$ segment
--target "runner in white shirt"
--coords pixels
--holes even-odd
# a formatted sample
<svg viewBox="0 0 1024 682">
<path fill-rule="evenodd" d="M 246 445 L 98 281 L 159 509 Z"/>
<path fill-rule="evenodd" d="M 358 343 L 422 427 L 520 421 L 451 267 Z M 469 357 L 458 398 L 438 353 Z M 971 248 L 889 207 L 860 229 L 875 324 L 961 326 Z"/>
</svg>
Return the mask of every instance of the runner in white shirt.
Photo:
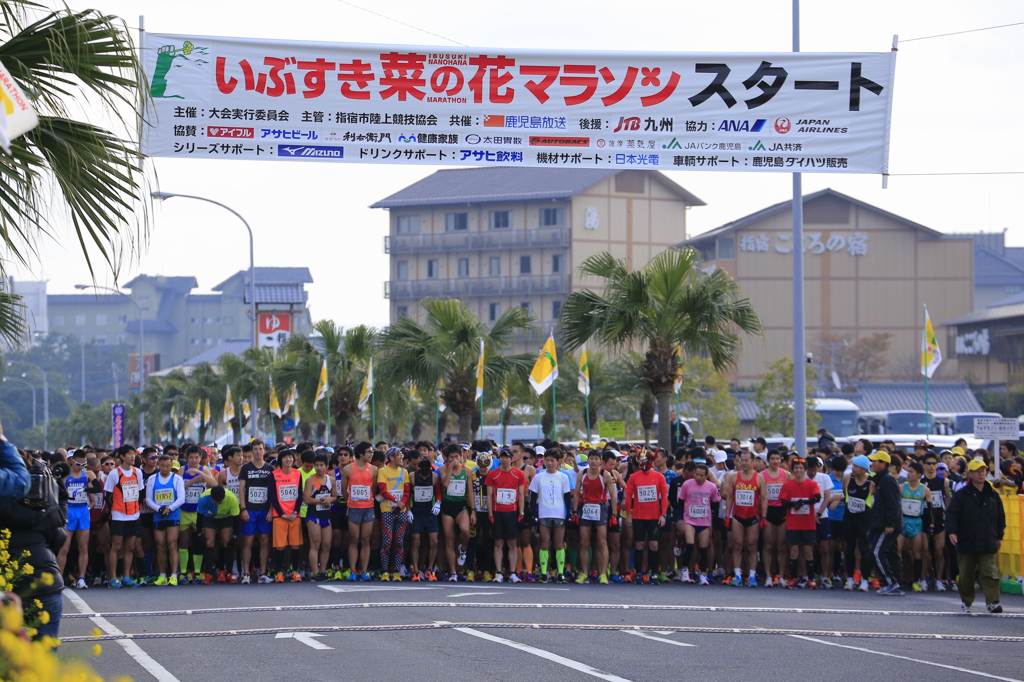
<svg viewBox="0 0 1024 682">
<path fill-rule="evenodd" d="M 568 477 L 559 470 L 559 462 L 555 453 L 546 453 L 544 459 L 545 471 L 538 473 L 530 484 L 531 502 L 535 507 L 539 522 L 540 538 L 539 558 L 541 582 L 549 582 L 548 568 L 552 539 L 555 549 L 557 580 L 563 583 L 568 582 L 565 572 L 565 552 L 564 545 L 565 523 L 568 508 L 571 503 L 571 488 Z"/>
</svg>

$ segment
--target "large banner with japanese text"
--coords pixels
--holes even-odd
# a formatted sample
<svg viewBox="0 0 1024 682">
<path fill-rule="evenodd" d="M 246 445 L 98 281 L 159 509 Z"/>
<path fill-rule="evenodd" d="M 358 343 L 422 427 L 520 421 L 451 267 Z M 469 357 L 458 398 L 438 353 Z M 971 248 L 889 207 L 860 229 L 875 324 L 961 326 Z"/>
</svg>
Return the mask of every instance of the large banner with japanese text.
<svg viewBox="0 0 1024 682">
<path fill-rule="evenodd" d="M 629 53 L 430 48 L 155 34 L 143 33 L 142 54 L 153 101 L 146 107 L 143 143 L 146 154 L 156 157 L 319 161 L 323 162 L 807 172 L 887 173 L 895 53 Z"/>
</svg>

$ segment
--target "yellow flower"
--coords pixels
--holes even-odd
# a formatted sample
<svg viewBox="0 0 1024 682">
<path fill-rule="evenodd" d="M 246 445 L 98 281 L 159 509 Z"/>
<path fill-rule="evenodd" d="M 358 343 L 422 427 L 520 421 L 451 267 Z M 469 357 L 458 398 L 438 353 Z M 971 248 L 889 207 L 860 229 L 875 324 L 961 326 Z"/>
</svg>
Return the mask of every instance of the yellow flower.
<svg viewBox="0 0 1024 682">
<path fill-rule="evenodd" d="M 94 627 L 91 633 L 91 636 L 97 638 L 103 635 L 103 633 L 99 628 L 95 627 Z"/>
<path fill-rule="evenodd" d="M 39 613 L 39 620 L 41 625 L 47 625 L 50 621 L 50 616 L 49 612 L 45 610 L 41 610 Z"/>
<path fill-rule="evenodd" d="M 54 583 L 54 578 L 52 574 L 48 573 L 45 573 L 40 576 L 40 582 L 45 586 L 52 586 Z"/>
<path fill-rule="evenodd" d="M 92 649 L 93 655 L 97 657 L 101 655 L 102 651 L 102 646 L 99 644 L 95 644 Z"/>
<path fill-rule="evenodd" d="M 23 621 L 21 611 L 11 606 L 2 609 L 0 613 L 0 626 L 5 630 L 13 632 L 20 630 L 23 626 Z"/>
</svg>

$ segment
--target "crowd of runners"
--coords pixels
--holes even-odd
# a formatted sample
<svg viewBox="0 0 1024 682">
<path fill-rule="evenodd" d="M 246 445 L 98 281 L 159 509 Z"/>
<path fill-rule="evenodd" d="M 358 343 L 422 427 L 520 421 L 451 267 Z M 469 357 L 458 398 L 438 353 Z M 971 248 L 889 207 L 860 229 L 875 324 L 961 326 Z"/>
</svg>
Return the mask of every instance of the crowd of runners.
<svg viewBox="0 0 1024 682">
<path fill-rule="evenodd" d="M 270 449 L 260 440 L 218 451 L 194 445 L 136 448 L 129 444 L 111 452 L 86 447 L 50 456 L 68 497 L 67 539 L 57 559 L 67 583 L 79 589 L 224 583 L 242 584 L 314 581 L 468 581 L 658 585 L 676 581 L 685 584 L 857 591 L 888 595 L 957 589 L 956 549 L 946 534 L 958 521 L 953 496 L 975 471 L 999 485 L 1020 486 L 1019 472 L 1024 460 L 1009 452 L 1010 469 L 993 473 L 989 453 L 956 447 L 937 453 L 922 441 L 909 454 L 888 441 L 876 449 L 867 438 L 841 448 L 820 448 L 805 455 L 771 448 L 758 438 L 746 450 L 735 439 L 725 448 L 708 436 L 703 447 L 680 448 L 674 453 L 615 444 L 515 443 L 503 449 L 490 442 L 392 445 L 386 442 L 320 447 L 307 442 Z"/>
</svg>

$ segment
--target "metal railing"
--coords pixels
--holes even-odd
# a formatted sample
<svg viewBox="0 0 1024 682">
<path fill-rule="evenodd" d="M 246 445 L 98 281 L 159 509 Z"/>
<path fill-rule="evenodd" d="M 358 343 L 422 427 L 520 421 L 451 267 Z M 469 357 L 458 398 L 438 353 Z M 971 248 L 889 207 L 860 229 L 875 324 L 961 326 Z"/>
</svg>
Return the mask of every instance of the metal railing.
<svg viewBox="0 0 1024 682">
<path fill-rule="evenodd" d="M 569 228 L 561 227 L 553 228 L 519 229 L 491 229 L 483 231 L 462 231 L 427 234 L 399 235 L 385 235 L 385 254 L 408 254 L 417 253 L 520 248 L 537 248 L 568 247 L 570 243 Z"/>
<path fill-rule="evenodd" d="M 570 279 L 568 275 L 518 275 L 474 278 L 445 278 L 410 280 L 394 280 L 385 282 L 384 298 L 394 300 L 403 300 L 445 296 L 455 298 L 470 296 L 491 296 L 545 294 L 568 294 L 570 289 Z"/>
</svg>

